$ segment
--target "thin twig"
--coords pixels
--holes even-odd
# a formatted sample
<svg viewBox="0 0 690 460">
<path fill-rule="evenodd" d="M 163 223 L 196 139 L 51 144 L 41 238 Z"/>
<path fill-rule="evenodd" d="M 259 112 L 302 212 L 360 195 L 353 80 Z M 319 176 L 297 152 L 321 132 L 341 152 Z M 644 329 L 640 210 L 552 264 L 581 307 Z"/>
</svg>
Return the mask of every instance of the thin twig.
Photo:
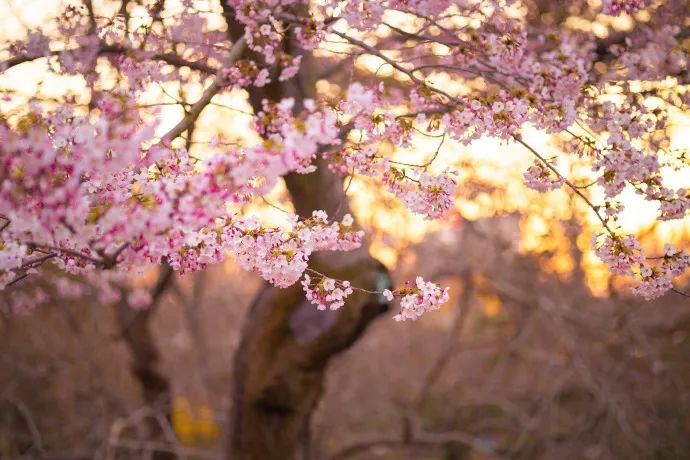
<svg viewBox="0 0 690 460">
<path fill-rule="evenodd" d="M 575 193 L 586 202 L 587 205 L 593 210 L 600 221 L 602 222 L 603 226 L 612 237 L 614 233 L 609 227 L 605 219 L 601 215 L 598 210 L 599 207 L 594 205 L 584 193 L 564 176 L 552 165 L 532 147 L 521 139 L 518 135 L 511 135 L 515 140 L 526 148 L 535 156 L 547 167 L 552 171 Z"/>
<path fill-rule="evenodd" d="M 198 101 L 191 105 L 188 112 L 182 120 L 162 137 L 161 142 L 168 143 L 179 136 L 188 129 L 189 126 L 195 122 L 203 110 L 211 101 L 214 96 L 222 89 L 226 82 L 223 72 L 226 67 L 238 59 L 242 54 L 246 47 L 246 39 L 242 36 L 233 46 L 227 58 L 221 67 L 217 72 L 213 81 L 206 89 Z"/>
</svg>

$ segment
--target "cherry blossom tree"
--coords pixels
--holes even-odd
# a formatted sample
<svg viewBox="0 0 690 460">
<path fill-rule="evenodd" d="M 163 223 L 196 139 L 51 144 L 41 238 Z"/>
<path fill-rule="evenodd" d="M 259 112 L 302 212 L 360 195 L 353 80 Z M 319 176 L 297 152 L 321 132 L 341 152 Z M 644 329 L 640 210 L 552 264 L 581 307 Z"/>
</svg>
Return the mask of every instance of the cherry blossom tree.
<svg viewBox="0 0 690 460">
<path fill-rule="evenodd" d="M 19 288 L 51 265 L 67 274 L 89 277 L 116 301 L 121 294 L 111 284 L 160 264 L 186 274 L 230 258 L 268 282 L 251 309 L 236 362 L 235 405 L 229 454 L 238 459 L 294 458 L 319 395 L 328 359 L 352 344 L 389 301 L 400 299 L 397 320 L 414 319 L 441 306 L 448 299 L 448 290 L 418 276 L 402 286 L 389 286 L 385 268 L 368 254 L 365 236 L 352 217 L 347 197 L 353 177 L 369 177 L 424 219 L 441 219 L 454 205 L 458 180 L 452 165 L 438 164 L 437 157 L 444 144 L 467 145 L 487 136 L 518 145 L 535 161 L 523 174 L 528 187 L 544 192 L 564 187 L 583 201 L 601 226 L 592 239 L 593 249 L 614 273 L 635 278 L 634 293 L 652 299 L 674 289 L 674 279 L 688 271 L 689 252 L 669 245 L 658 255 L 647 250 L 618 223 L 629 190 L 657 205 L 659 221 L 685 219 L 690 205 L 687 151 L 671 147 L 670 119 L 674 111 L 688 111 L 688 32 L 684 2 L 604 1 L 602 5 L 568 1 L 567 9 L 587 23 L 608 23 L 606 38 L 556 17 L 566 6 L 510 1 L 388 0 L 380 3 L 356 0 L 306 2 L 301 0 L 143 1 L 69 2 L 54 22 L 54 31 L 28 30 L 25 38 L 6 43 L 0 73 L 19 76 L 30 63 L 57 80 L 77 77 L 82 88 L 78 93 L 67 91 L 52 99 L 4 91 L 0 131 L 0 287 L 8 311 L 26 311 L 45 300 L 45 292 Z M 204 112 L 232 96 L 246 99 L 253 138 L 226 126 L 211 138 L 200 138 Z M 340 310 L 338 320 L 309 341 L 300 341 L 294 316 L 304 308 Z M 268 223 L 249 209 L 284 183 L 294 211 L 284 210 L 280 224 Z M 382 145 L 403 149 L 434 140 L 436 151 L 414 163 L 397 162 Z M 564 147 L 557 153 L 539 151 L 523 133 L 531 128 L 553 135 Z M 137 291 L 127 301 L 140 309 L 151 301 L 150 294 Z M 585 172 L 571 178 L 559 164 L 584 164 Z M 179 106 L 182 114 L 171 124 L 165 105 Z M 169 98 L 150 102 L 150 94 L 158 89 Z"/>
</svg>

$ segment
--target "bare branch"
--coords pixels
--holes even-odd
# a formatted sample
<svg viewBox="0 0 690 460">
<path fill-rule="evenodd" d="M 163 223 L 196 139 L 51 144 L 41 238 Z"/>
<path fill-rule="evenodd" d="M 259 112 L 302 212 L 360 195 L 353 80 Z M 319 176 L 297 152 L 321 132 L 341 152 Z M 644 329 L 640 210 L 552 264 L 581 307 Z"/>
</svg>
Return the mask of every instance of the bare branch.
<svg viewBox="0 0 690 460">
<path fill-rule="evenodd" d="M 212 99 L 222 88 L 225 83 L 225 79 L 223 75 L 224 68 L 236 61 L 242 54 L 246 47 L 246 39 L 242 36 L 234 45 L 229 55 L 221 67 L 217 72 L 213 81 L 206 89 L 199 100 L 190 106 L 188 112 L 177 125 L 164 135 L 161 140 L 164 143 L 168 143 L 178 137 L 192 125 L 197 119 L 205 107 L 210 103 Z"/>
</svg>

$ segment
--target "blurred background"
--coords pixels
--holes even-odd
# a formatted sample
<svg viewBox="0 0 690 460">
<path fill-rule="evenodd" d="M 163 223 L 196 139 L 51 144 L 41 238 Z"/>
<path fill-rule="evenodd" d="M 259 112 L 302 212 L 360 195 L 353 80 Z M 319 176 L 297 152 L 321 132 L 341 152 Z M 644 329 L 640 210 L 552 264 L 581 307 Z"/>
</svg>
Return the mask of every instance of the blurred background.
<svg viewBox="0 0 690 460">
<path fill-rule="evenodd" d="M 529 459 L 690 459 L 690 302 L 675 293 L 649 303 L 632 296 L 625 280 L 612 277 L 591 252 L 590 239 L 597 226 L 584 205 L 562 190 L 541 195 L 522 186 L 522 174 L 530 158 L 514 146 L 484 139 L 467 147 L 447 143 L 436 162 L 458 170 L 459 194 L 453 215 L 442 222 L 428 222 L 407 212 L 391 195 L 363 178 L 354 178 L 348 192 L 357 221 L 366 231 L 372 254 L 390 269 L 394 286 L 418 275 L 451 288 L 451 300 L 445 307 L 415 322 L 395 323 L 396 303 L 372 325 L 359 341 L 329 364 L 321 398 L 303 443 L 304 458 L 316 460 L 373 459 L 398 460 Z M 21 287 L 28 290 L 45 281 L 46 301 L 30 312 L 4 312 L 0 317 L 0 458 L 89 459 L 149 458 L 163 445 L 182 459 L 213 459 L 222 450 L 232 406 L 233 361 L 247 312 L 264 281 L 238 268 L 232 260 L 203 272 L 179 277 L 155 269 L 131 280 L 122 290 L 153 289 L 156 302 L 150 309 L 138 310 L 120 302 L 105 302 L 89 288 L 89 279 L 61 279 L 69 298 L 55 296 L 48 279 Z M 657 222 L 654 209 L 631 194 L 622 220 L 626 231 L 636 232 L 645 246 L 660 251 L 665 241 L 688 248 L 689 222 Z M 59 2 L 0 0 L 5 39 L 21 37 L 27 30 L 47 24 Z M 1 76 L 0 91 L 20 91 L 29 97 L 74 91 L 69 79 L 58 83 L 28 65 Z M 196 135 L 205 140 L 240 123 L 219 106 L 204 112 Z M 389 152 L 401 161 L 435 153 L 438 142 L 421 140 L 409 149 Z M 674 148 L 690 147 L 689 117 L 676 113 Z M 564 144 L 558 139 L 533 131 L 526 134 L 532 145 L 556 152 Z M 259 203 L 250 209 L 270 220 L 281 216 L 273 207 Z M 277 187 L 270 201 L 290 210 L 286 189 Z M 327 324 L 339 312 L 304 310 L 304 315 L 319 315 L 316 324 Z M 242 96 L 225 95 L 227 105 L 251 110 Z M 339 90 L 335 83 L 323 80 L 317 84 L 321 93 Z M 184 91 L 197 95 L 203 85 L 190 80 Z M 295 326 L 297 340 L 319 333 Z M 170 109 L 168 125 L 175 123 L 175 108 L 163 109 L 164 118 Z M 582 165 L 564 165 L 576 176 Z M 225 132 L 223 140 L 234 141 L 235 132 Z M 374 65 L 362 60 L 362 70 Z"/>
</svg>

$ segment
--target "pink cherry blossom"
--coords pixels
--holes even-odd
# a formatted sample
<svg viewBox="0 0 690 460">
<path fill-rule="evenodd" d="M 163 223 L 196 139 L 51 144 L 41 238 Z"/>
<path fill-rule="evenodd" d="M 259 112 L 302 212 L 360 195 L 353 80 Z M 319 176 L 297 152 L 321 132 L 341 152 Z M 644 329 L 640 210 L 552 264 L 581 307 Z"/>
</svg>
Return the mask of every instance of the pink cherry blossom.
<svg viewBox="0 0 690 460">
<path fill-rule="evenodd" d="M 354 292 L 353 291 L 348 281 L 344 281 L 340 282 L 330 278 L 324 277 L 313 281 L 309 275 L 305 274 L 302 283 L 307 299 L 312 303 L 316 305 L 318 310 L 337 310 L 345 304 L 345 299 Z"/>
<path fill-rule="evenodd" d="M 408 319 L 415 320 L 422 316 L 425 313 L 436 310 L 442 305 L 448 301 L 448 292 L 449 288 L 442 289 L 437 285 L 431 282 L 425 282 L 422 277 L 417 277 L 414 284 L 407 282 L 403 287 L 399 288 L 393 292 L 389 291 L 384 293 L 385 297 L 390 300 L 391 295 L 401 296 L 400 305 L 400 312 L 393 318 L 397 321 L 403 321 Z"/>
</svg>

